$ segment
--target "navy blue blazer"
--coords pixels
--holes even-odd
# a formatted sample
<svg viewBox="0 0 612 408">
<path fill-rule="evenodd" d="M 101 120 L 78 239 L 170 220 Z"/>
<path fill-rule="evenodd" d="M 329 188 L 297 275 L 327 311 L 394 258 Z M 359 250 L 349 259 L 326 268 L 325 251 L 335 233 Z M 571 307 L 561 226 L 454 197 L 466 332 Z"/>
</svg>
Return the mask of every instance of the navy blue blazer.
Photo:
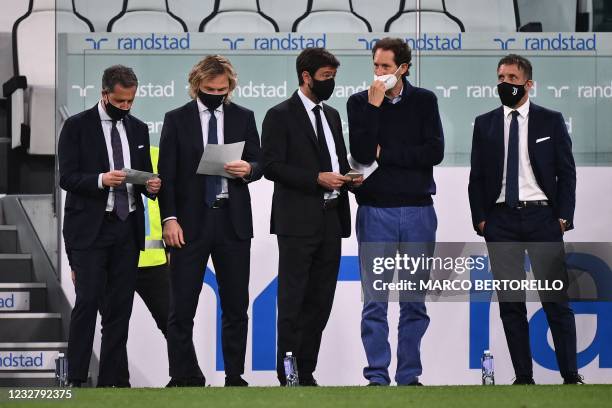
<svg viewBox="0 0 612 408">
<path fill-rule="evenodd" d="M 576 176 L 575 164 L 571 149 L 572 145 L 562 114 L 531 103 L 529 111 L 528 128 L 528 151 L 531 164 L 537 183 L 544 193 L 558 218 L 569 220 L 568 229 L 572 229 L 575 206 Z M 480 235 L 478 224 L 486 219 L 501 192 L 505 152 L 503 106 L 475 118 L 471 157 L 471 168 L 468 191 L 474 229 Z M 536 144 L 536 140 L 549 137 Z"/>
<path fill-rule="evenodd" d="M 162 220 L 171 216 L 176 217 L 184 232 L 185 241 L 191 241 L 198 237 L 202 228 L 201 224 L 205 205 L 206 187 L 205 176 L 196 173 L 204 148 L 202 128 L 197 102 L 193 100 L 182 106 L 166 113 L 161 134 L 158 168 L 163 184 L 159 194 L 159 202 Z M 242 160 L 251 163 L 252 173 L 248 180 L 238 179 L 228 179 L 229 207 L 230 215 L 235 232 L 240 239 L 249 239 L 253 237 L 253 228 L 250 193 L 247 184 L 262 178 L 262 169 L 259 164 L 261 157 L 260 141 L 253 111 L 234 103 L 224 104 L 224 144 L 245 141 Z"/>
<path fill-rule="evenodd" d="M 110 188 L 98 189 L 98 174 L 110 171 L 110 164 L 97 104 L 94 107 L 71 117 L 64 123 L 58 143 L 58 158 L 60 178 L 59 185 L 67 191 L 63 227 L 63 234 L 67 249 L 86 249 L 92 245 L 99 233 L 105 213 Z M 131 166 L 134 169 L 152 172 L 149 143 L 149 134 L 147 124 L 128 114 L 123 120 L 129 145 Z M 137 241 L 140 249 L 144 249 L 145 234 L 144 219 L 144 208 L 141 193 L 154 200 L 155 195 L 149 194 L 143 185 L 134 185 L 136 211 Z"/>
</svg>

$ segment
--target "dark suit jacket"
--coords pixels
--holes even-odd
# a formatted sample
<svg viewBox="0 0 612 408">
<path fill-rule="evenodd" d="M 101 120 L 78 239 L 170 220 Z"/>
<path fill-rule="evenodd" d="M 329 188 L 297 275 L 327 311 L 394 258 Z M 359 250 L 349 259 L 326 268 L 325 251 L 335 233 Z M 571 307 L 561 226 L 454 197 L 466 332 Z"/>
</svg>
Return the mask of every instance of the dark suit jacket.
<svg viewBox="0 0 612 408">
<path fill-rule="evenodd" d="M 175 215 L 183 230 L 185 240 L 189 241 L 198 237 L 201 229 L 202 214 L 206 204 L 206 176 L 196 173 L 204 148 L 202 128 L 197 102 L 194 100 L 178 108 L 166 113 L 161 134 L 158 168 L 163 185 L 159 195 L 162 220 Z M 229 208 L 234 229 L 240 239 L 248 239 L 253 237 L 252 217 L 250 195 L 247 183 L 260 179 L 262 174 L 259 162 L 261 153 L 259 137 L 253 112 L 234 103 L 224 104 L 224 143 L 228 144 L 242 141 L 246 141 L 242 158 L 252 165 L 252 173 L 247 181 L 240 179 L 228 179 Z"/>
<path fill-rule="evenodd" d="M 317 137 L 305 108 L 296 91 L 291 98 L 271 108 L 267 113 L 262 126 L 262 139 L 264 170 L 265 177 L 274 182 L 274 192 L 272 204 L 271 233 L 280 235 L 297 236 L 312 236 L 319 230 L 324 214 L 323 203 L 325 190 L 316 182 L 320 168 Z M 341 119 L 337 110 L 324 104 L 323 112 L 333 134 L 341 174 L 346 174 L 350 169 L 347 159 L 347 152 L 342 133 Z M 339 211 L 343 237 L 350 237 L 350 211 L 347 191 L 343 191 L 339 197 Z"/>
<path fill-rule="evenodd" d="M 573 220 L 575 205 L 576 175 L 574 160 L 571 149 L 571 141 L 562 114 L 530 103 L 528 122 L 528 148 L 531 165 L 537 182 L 555 211 L 556 216 L 569 221 L 569 229 L 573 228 Z M 480 234 L 478 223 L 485 221 L 501 192 L 505 152 L 503 106 L 476 118 L 474 126 L 471 160 L 471 171 L 468 191 L 474 228 Z M 536 143 L 537 139 L 549 138 Z"/>
<path fill-rule="evenodd" d="M 98 189 L 98 174 L 110 171 L 109 160 L 97 104 L 94 107 L 71 117 L 65 122 L 60 135 L 58 147 L 58 155 L 60 178 L 60 186 L 67 192 L 63 225 L 63 231 L 66 247 L 72 249 L 85 249 L 93 244 L 100 230 L 106 209 L 109 188 Z M 130 152 L 131 168 L 148 172 L 152 172 L 150 156 L 148 127 L 145 123 L 128 114 L 123 120 L 127 136 Z M 146 192 L 146 188 L 141 185 L 134 185 L 137 227 L 136 231 L 139 247 L 144 250 L 145 233 L 144 220 L 144 208 L 141 193 L 154 200 L 155 196 Z"/>
</svg>

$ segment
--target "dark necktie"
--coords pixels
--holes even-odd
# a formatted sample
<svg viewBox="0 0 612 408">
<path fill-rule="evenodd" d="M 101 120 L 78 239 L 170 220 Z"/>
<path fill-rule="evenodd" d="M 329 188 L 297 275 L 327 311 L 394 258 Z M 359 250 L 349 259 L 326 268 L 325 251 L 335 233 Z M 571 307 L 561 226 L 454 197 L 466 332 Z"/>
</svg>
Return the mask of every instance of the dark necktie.
<svg viewBox="0 0 612 408">
<path fill-rule="evenodd" d="M 518 180 L 519 172 L 519 145 L 518 116 L 519 114 L 517 110 L 511 112 L 512 116 L 510 125 L 508 145 L 506 175 L 505 198 L 506 205 L 510 207 L 515 207 L 518 205 L 519 197 L 519 184 Z"/>
<path fill-rule="evenodd" d="M 321 108 L 318 104 L 313 109 L 316 121 L 316 131 L 318 142 L 319 147 L 320 169 L 321 172 L 332 172 L 332 166 L 330 154 L 327 144 L 325 134 L 323 128 L 321 116 Z"/>
<path fill-rule="evenodd" d="M 119 219 L 125 221 L 129 214 L 129 204 L 126 184 L 124 183 L 114 188 L 114 210 Z M 111 144 L 113 156 L 114 168 L 116 170 L 122 170 L 124 167 L 124 163 L 122 146 L 120 136 L 116 125 L 116 121 L 112 120 L 111 137 Z"/>
<path fill-rule="evenodd" d="M 206 203 L 210 208 L 215 201 L 217 196 L 221 191 L 221 176 L 216 176 L 206 175 Z M 207 145 L 218 144 L 217 127 L 217 120 L 214 111 L 210 111 L 210 117 L 208 125 L 208 136 Z"/>
</svg>

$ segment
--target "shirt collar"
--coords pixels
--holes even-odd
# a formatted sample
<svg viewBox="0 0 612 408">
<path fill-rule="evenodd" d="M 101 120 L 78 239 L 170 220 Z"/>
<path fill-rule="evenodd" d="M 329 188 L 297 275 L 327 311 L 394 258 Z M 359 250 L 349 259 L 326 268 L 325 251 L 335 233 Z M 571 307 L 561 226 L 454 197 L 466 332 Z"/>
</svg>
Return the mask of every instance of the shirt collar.
<svg viewBox="0 0 612 408">
<path fill-rule="evenodd" d="M 98 104 L 98 112 L 101 120 L 104 121 L 111 121 L 113 120 L 108 114 L 104 108 L 102 99 L 100 100 Z M 121 121 L 116 121 L 119 123 L 122 121 L 120 120 Z"/>
<path fill-rule="evenodd" d="M 527 118 L 529 112 L 530 102 L 529 98 L 527 98 L 526 102 L 521 106 L 517 109 L 513 109 L 504 105 L 503 107 L 504 115 L 506 118 L 510 115 L 512 111 L 516 110 L 522 118 Z"/>
<path fill-rule="evenodd" d="M 201 102 L 199 98 L 196 98 L 196 100 L 198 108 L 199 113 L 201 113 L 205 111 L 209 111 L 209 109 Z M 215 109 L 216 112 L 223 113 L 223 104 L 224 106 L 223 102 L 220 106 Z"/>
<path fill-rule="evenodd" d="M 393 97 L 390 97 L 385 94 L 385 97 L 393 104 L 397 103 L 398 102 L 402 99 L 402 95 L 404 90 L 404 85 L 402 80 L 402 87 L 400 90 L 400 91 L 397 96 Z"/>
<path fill-rule="evenodd" d="M 301 89 L 298 89 L 298 94 L 307 111 L 312 111 L 312 109 L 316 106 L 320 106 L 321 110 L 323 109 L 323 105 L 322 102 L 316 104 L 303 93 Z"/>
</svg>

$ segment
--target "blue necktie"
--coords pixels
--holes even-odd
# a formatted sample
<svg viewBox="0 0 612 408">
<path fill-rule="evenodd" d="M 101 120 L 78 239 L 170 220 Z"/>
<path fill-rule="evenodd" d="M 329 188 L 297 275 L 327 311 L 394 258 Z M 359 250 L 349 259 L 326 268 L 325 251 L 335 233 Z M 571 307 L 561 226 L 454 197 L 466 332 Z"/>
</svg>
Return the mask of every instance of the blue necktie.
<svg viewBox="0 0 612 408">
<path fill-rule="evenodd" d="M 215 201 L 217 196 L 221 191 L 221 176 L 216 176 L 206 175 L 206 203 L 210 208 Z M 214 114 L 214 111 L 210 111 L 210 117 L 208 125 L 208 136 L 207 145 L 218 144 L 217 127 L 217 120 Z"/>
<path fill-rule="evenodd" d="M 518 180 L 519 170 L 519 147 L 518 116 L 519 114 L 516 110 L 511 112 L 512 116 L 509 133 L 507 160 L 506 175 L 505 198 L 505 204 L 510 207 L 515 207 L 518 205 L 519 197 L 519 184 Z"/>
<path fill-rule="evenodd" d="M 113 188 L 114 196 L 114 210 L 118 218 L 125 222 L 129 214 L 129 205 L 126 184 L 124 183 L 119 186 Z M 116 125 L 116 121 L 112 120 L 111 137 L 111 144 L 113 157 L 114 167 L 115 170 L 122 170 L 124 167 L 124 163 L 122 147 L 120 136 Z"/>
</svg>

